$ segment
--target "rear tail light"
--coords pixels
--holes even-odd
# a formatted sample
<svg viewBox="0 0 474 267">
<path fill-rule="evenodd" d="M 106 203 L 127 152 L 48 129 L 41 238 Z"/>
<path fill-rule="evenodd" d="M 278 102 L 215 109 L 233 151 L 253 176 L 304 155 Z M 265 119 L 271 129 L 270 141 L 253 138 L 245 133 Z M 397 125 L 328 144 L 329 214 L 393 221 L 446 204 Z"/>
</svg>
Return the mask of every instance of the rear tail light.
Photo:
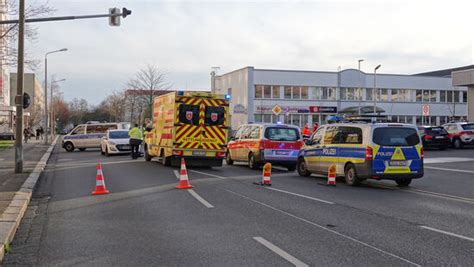
<svg viewBox="0 0 474 267">
<path fill-rule="evenodd" d="M 424 135 L 424 139 L 432 139 L 433 137 L 434 136 L 428 135 Z"/>
<path fill-rule="evenodd" d="M 474 135 L 474 132 L 472 131 L 465 131 L 461 132 L 461 135 Z"/>
<path fill-rule="evenodd" d="M 373 149 L 370 147 L 366 147 L 365 154 L 365 160 L 369 161 L 372 160 L 373 160 Z"/>
<path fill-rule="evenodd" d="M 173 155 L 178 156 L 182 156 L 183 155 L 183 151 L 181 150 L 174 150 L 173 153 Z"/>
<path fill-rule="evenodd" d="M 423 159 L 424 159 L 424 149 L 425 148 L 421 147 L 420 152 L 420 158 Z"/>
<path fill-rule="evenodd" d="M 225 157 L 226 155 L 226 153 L 224 152 L 217 152 L 216 155 L 218 157 Z"/>
</svg>

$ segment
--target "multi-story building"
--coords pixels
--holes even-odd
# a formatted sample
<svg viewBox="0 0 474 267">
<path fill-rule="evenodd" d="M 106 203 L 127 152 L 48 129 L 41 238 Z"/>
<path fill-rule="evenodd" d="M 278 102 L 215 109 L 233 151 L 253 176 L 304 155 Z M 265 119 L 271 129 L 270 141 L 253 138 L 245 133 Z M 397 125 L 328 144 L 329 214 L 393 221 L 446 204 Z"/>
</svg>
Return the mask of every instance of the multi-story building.
<svg viewBox="0 0 474 267">
<path fill-rule="evenodd" d="M 44 90 L 41 84 L 34 73 L 24 73 L 24 92 L 30 96 L 31 102 L 30 106 L 25 110 L 25 114 L 28 115 L 26 126 L 33 127 L 38 127 L 42 125 L 44 117 L 44 107 L 45 103 L 44 98 Z M 17 73 L 10 73 L 10 101 L 14 104 L 14 98 L 17 93 Z"/>
<path fill-rule="evenodd" d="M 10 102 L 9 72 L 9 70 L 6 59 L 7 48 L 7 38 L 0 38 L 0 135 L 6 134 L 11 135 L 13 134 L 13 130 L 15 109 L 14 104 Z M 0 0 L 0 21 L 7 19 L 7 9 L 6 0 Z M 9 25 L 0 25 L 0 36 L 3 36 L 8 26 Z"/>
<path fill-rule="evenodd" d="M 462 118 L 467 117 L 467 87 L 453 87 L 450 75 L 445 76 L 448 71 L 441 74 L 435 72 L 415 75 L 383 74 L 365 73 L 352 68 L 336 72 L 257 69 L 250 67 L 245 67 L 222 75 L 214 76 L 213 86 L 212 90 L 220 94 L 230 94 L 232 98 L 230 109 L 231 120 L 233 128 L 241 124 L 251 122 L 281 122 L 296 125 L 301 127 L 307 122 L 310 126 L 312 122 L 325 123 L 327 115 L 346 113 L 365 114 L 375 113 L 387 115 L 389 120 L 406 123 L 439 125 L 446 123 L 451 117 Z"/>
</svg>

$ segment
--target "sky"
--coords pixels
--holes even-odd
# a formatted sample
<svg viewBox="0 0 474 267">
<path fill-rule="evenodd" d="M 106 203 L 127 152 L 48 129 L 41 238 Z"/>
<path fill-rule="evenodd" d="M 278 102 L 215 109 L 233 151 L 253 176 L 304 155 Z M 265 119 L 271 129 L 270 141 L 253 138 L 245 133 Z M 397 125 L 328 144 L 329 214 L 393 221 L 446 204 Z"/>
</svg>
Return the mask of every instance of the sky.
<svg viewBox="0 0 474 267">
<path fill-rule="evenodd" d="M 27 51 L 32 57 L 43 60 L 46 52 L 68 47 L 68 52 L 56 53 L 48 56 L 48 73 L 59 79 L 67 79 L 60 85 L 65 99 L 82 98 L 96 105 L 112 92 L 124 89 L 126 82 L 140 69 L 151 63 L 166 74 L 166 80 L 175 89 L 209 89 L 211 67 L 219 66 L 221 74 L 247 66 L 258 68 L 333 71 L 338 69 L 357 68 L 357 59 L 364 59 L 361 70 L 371 73 L 376 65 L 383 64 L 378 73 L 410 74 L 474 64 L 474 29 L 472 21 L 473 1 L 337 1 L 160 1 L 156 0 L 116 1 L 26 0 L 27 4 L 48 2 L 56 10 L 53 16 L 105 14 L 110 7 L 127 7 L 133 14 L 122 20 L 120 27 L 110 27 L 106 18 L 36 23 L 39 35 L 35 42 L 27 44 Z M 36 72 L 43 82 L 44 63 Z"/>
</svg>

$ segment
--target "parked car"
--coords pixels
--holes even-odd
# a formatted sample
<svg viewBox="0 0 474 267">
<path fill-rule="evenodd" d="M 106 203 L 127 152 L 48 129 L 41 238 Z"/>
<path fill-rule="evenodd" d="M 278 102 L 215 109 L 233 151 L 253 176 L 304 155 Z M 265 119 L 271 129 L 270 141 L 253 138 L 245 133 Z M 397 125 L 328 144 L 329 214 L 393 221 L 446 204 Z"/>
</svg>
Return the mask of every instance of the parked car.
<svg viewBox="0 0 474 267">
<path fill-rule="evenodd" d="M 115 154 L 130 153 L 131 151 L 131 147 L 129 143 L 130 141 L 128 130 L 108 130 L 106 134 L 101 141 L 101 154 L 108 156 L 111 154 Z"/>
<path fill-rule="evenodd" d="M 269 162 L 275 165 L 280 165 L 285 167 L 290 171 L 294 171 L 296 168 L 297 159 L 299 151 L 303 144 L 299 128 L 294 126 L 281 124 L 246 124 L 240 126 L 228 143 L 228 150 L 226 156 L 226 161 L 228 165 L 232 165 L 234 161 L 247 162 L 250 168 L 256 169 L 264 163 Z"/>
<path fill-rule="evenodd" d="M 100 148 L 101 144 L 102 137 L 106 134 L 107 130 L 118 129 L 124 129 L 128 130 L 129 124 L 127 123 L 99 123 L 95 124 L 82 124 L 77 126 L 70 132 L 64 136 L 62 142 L 62 146 L 65 150 L 69 152 L 73 152 L 76 148 L 82 151 L 86 150 L 88 148 Z"/>
<path fill-rule="evenodd" d="M 422 141 L 424 149 L 429 148 L 438 148 L 442 150 L 446 149 L 451 145 L 450 140 L 448 136 L 448 133 L 443 127 L 439 126 L 420 126 L 418 128 Z"/>
<path fill-rule="evenodd" d="M 408 186 L 414 178 L 420 178 L 424 175 L 423 162 L 424 152 L 417 127 L 410 124 L 388 123 L 338 123 L 324 125 L 316 131 L 301 150 L 298 159 L 297 170 L 300 176 L 308 176 L 312 173 L 327 175 L 329 167 L 334 164 L 336 165 L 336 175 L 345 177 L 346 185 L 357 185 L 367 179 L 379 180 L 384 179 L 393 180 L 400 186 Z"/>
<path fill-rule="evenodd" d="M 461 148 L 466 145 L 474 145 L 474 123 L 470 122 L 454 122 L 452 123 L 448 123 L 443 125 L 444 129 L 448 132 L 448 136 L 453 147 L 457 149 Z"/>
</svg>

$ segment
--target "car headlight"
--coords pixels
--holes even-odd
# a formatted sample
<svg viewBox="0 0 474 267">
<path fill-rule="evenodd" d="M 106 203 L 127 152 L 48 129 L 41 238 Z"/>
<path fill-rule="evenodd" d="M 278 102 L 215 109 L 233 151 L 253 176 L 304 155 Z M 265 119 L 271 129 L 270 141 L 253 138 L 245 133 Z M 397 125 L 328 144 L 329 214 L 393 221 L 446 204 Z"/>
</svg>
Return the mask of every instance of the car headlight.
<svg viewBox="0 0 474 267">
<path fill-rule="evenodd" d="M 109 145 L 115 145 L 117 144 L 111 141 L 109 141 Z"/>
</svg>

